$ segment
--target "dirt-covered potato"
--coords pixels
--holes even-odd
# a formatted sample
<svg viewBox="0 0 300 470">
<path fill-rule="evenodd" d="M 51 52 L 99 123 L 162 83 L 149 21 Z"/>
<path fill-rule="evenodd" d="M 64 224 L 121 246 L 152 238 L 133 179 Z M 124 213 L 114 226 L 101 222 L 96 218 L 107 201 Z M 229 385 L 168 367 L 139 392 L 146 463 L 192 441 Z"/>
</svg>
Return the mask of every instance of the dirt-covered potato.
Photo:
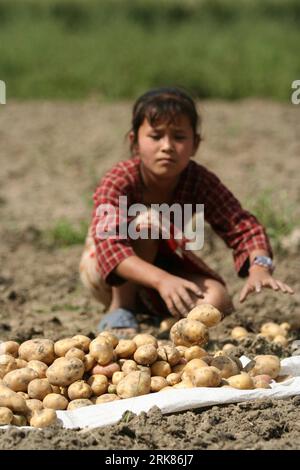
<svg viewBox="0 0 300 470">
<path fill-rule="evenodd" d="M 96 364 L 96 359 L 90 354 L 86 354 L 83 360 L 83 363 L 85 368 L 85 372 L 87 372 L 91 370 Z"/>
<path fill-rule="evenodd" d="M 234 375 L 238 375 L 240 372 L 240 370 L 235 361 L 233 361 L 230 357 L 226 356 L 217 356 L 219 357 L 214 357 L 210 365 L 219 369 L 222 378 L 227 378 Z"/>
<path fill-rule="evenodd" d="M 59 340 L 54 343 L 54 349 L 56 356 L 60 357 L 64 357 L 68 351 L 72 348 L 75 348 L 82 349 L 82 345 L 79 340 L 77 340 L 73 338 L 65 338 L 60 340 Z"/>
<path fill-rule="evenodd" d="M 27 415 L 26 413 L 27 419 L 29 415 L 30 417 L 31 418 L 34 411 L 43 409 L 44 408 L 43 403 L 41 400 L 35 399 L 28 399 L 27 398 L 26 403 L 28 410 Z"/>
<path fill-rule="evenodd" d="M 264 336 L 268 337 L 269 339 L 273 339 L 275 336 L 280 335 L 286 335 L 286 330 L 281 328 L 280 325 L 279 325 L 274 322 L 265 322 L 261 327 L 261 334 Z"/>
<path fill-rule="evenodd" d="M 113 347 L 114 348 L 118 345 L 119 341 L 119 338 L 115 335 L 112 333 L 108 331 L 103 331 L 98 335 L 96 339 L 100 337 L 103 337 L 107 339 L 108 341 Z"/>
<path fill-rule="evenodd" d="M 186 365 L 186 363 L 181 363 L 183 364 L 178 364 L 173 367 L 172 368 L 172 373 L 177 373 L 181 375 L 182 374 L 184 369 Z"/>
<path fill-rule="evenodd" d="M 125 373 L 121 371 L 118 371 L 114 373 L 112 377 L 112 384 L 117 385 L 120 381 L 121 380 L 125 377 Z"/>
<path fill-rule="evenodd" d="M 66 410 L 69 402 L 68 399 L 64 396 L 60 394 L 56 393 L 51 393 L 48 395 L 44 397 L 43 404 L 44 408 L 58 410 Z"/>
<path fill-rule="evenodd" d="M 98 396 L 102 395 L 106 393 L 109 385 L 108 378 L 104 375 L 98 374 L 100 375 L 92 375 L 88 380 L 88 384 L 91 388 L 93 395 Z"/>
<path fill-rule="evenodd" d="M 36 360 L 43 362 L 48 365 L 52 363 L 55 359 L 54 346 L 54 342 L 48 339 L 33 339 L 24 342 L 20 345 L 19 350 L 19 358 L 27 361 Z"/>
<path fill-rule="evenodd" d="M 153 392 L 157 392 L 161 390 L 163 388 L 168 386 L 169 385 L 166 379 L 167 378 L 165 378 L 161 376 L 152 376 L 151 378 L 150 387 L 150 391 Z"/>
<path fill-rule="evenodd" d="M 164 319 L 163 319 L 160 324 L 159 329 L 159 333 L 164 333 L 168 332 L 171 328 L 176 322 L 177 320 L 173 317 L 169 317 Z"/>
<path fill-rule="evenodd" d="M 26 413 L 27 409 L 26 402 L 24 398 L 18 395 L 18 394 L 7 387 L 3 385 L 0 385 L 0 407 L 6 407 L 10 409 L 15 413 L 19 413 L 21 414 Z"/>
<path fill-rule="evenodd" d="M 28 384 L 34 379 L 38 378 L 37 372 L 30 368 L 26 367 L 27 368 L 17 369 L 12 371 L 5 375 L 2 382 L 12 390 L 16 392 L 20 391 L 27 392 Z"/>
<path fill-rule="evenodd" d="M 19 394 L 18 395 L 22 397 L 26 400 L 28 400 L 30 398 L 28 394 L 29 393 L 22 392 L 20 391 L 15 393 Z"/>
<path fill-rule="evenodd" d="M 80 344 L 80 348 L 77 348 L 82 350 L 86 353 L 90 352 L 89 351 L 89 347 L 91 340 L 90 338 L 84 335 L 79 334 L 72 337 L 72 339 L 74 339 Z"/>
<path fill-rule="evenodd" d="M 94 366 L 91 372 L 94 375 L 99 374 L 107 376 L 109 378 L 111 378 L 114 373 L 120 370 L 120 367 L 118 363 L 114 362 L 109 364 L 108 364 L 105 366 L 98 365 L 98 364 Z"/>
<path fill-rule="evenodd" d="M 165 361 L 169 363 L 171 367 L 172 367 L 179 363 L 179 362 L 181 358 L 181 354 L 178 350 L 178 349 L 173 346 L 169 345 L 163 345 L 165 346 L 160 346 L 157 350 L 157 360 L 160 361 Z"/>
<path fill-rule="evenodd" d="M 288 344 L 288 340 L 285 336 L 281 334 L 282 335 L 276 335 L 272 341 L 273 341 L 273 343 L 281 345 L 284 347 L 286 347 Z"/>
<path fill-rule="evenodd" d="M 80 380 L 71 384 L 68 388 L 68 395 L 71 401 L 72 400 L 84 398 L 90 398 L 92 394 L 92 390 L 89 384 L 87 384 L 84 380 Z"/>
<path fill-rule="evenodd" d="M 11 425 L 18 426 L 26 426 L 27 424 L 27 420 L 26 416 L 22 415 L 18 415 L 14 414 L 13 417 L 12 422 L 11 420 Z"/>
<path fill-rule="evenodd" d="M 190 361 L 184 366 L 183 371 L 182 380 L 187 377 L 193 375 L 195 370 L 203 367 L 207 367 L 207 363 L 205 362 L 201 359 L 195 358 Z"/>
<path fill-rule="evenodd" d="M 112 362 L 114 357 L 114 349 L 112 344 L 103 336 L 98 336 L 97 338 L 90 343 L 90 348 L 89 346 L 90 354 L 97 360 L 98 364 L 104 366 Z"/>
<path fill-rule="evenodd" d="M 42 410 L 38 410 L 34 411 L 31 419 L 30 420 L 30 426 L 36 427 L 39 428 L 43 428 L 49 426 L 53 424 L 57 421 L 57 418 L 55 410 L 51 409 L 44 409 Z"/>
<path fill-rule="evenodd" d="M 212 305 L 207 303 L 208 304 L 204 304 L 198 305 L 191 310 L 187 316 L 187 320 L 194 320 L 199 321 L 207 327 L 209 328 L 214 326 L 218 324 L 222 320 L 223 316 L 221 312 L 217 308 Z"/>
<path fill-rule="evenodd" d="M 150 376 L 146 372 L 135 371 L 130 373 L 123 379 L 118 383 L 117 388 L 117 395 L 121 398 L 129 398 L 146 394 L 150 392 L 151 382 Z"/>
<path fill-rule="evenodd" d="M 172 386 L 180 382 L 181 380 L 181 374 L 177 373 L 170 373 L 166 378 L 167 384 L 171 386 Z"/>
<path fill-rule="evenodd" d="M 93 405 L 92 401 L 88 399 L 75 399 L 77 400 L 70 401 L 68 405 L 67 410 L 72 410 L 83 407 Z"/>
<path fill-rule="evenodd" d="M 270 382 L 264 378 L 266 376 L 262 375 L 259 375 L 252 378 L 254 384 L 254 388 L 258 388 L 271 389 Z"/>
<path fill-rule="evenodd" d="M 16 358 L 18 357 L 19 343 L 18 343 L 14 341 L 3 341 L 5 342 L 0 342 L 0 355 L 7 354 L 8 354 Z"/>
<path fill-rule="evenodd" d="M 273 355 L 259 355 L 255 357 L 255 364 L 253 368 L 248 372 L 251 377 L 264 374 L 269 375 L 270 377 L 274 379 L 279 375 L 280 369 L 281 368 L 280 361 L 278 357 Z"/>
<path fill-rule="evenodd" d="M 249 332 L 243 327 L 239 326 L 235 327 L 234 327 L 231 332 L 231 338 L 236 340 L 238 341 L 248 336 L 249 336 Z"/>
<path fill-rule="evenodd" d="M 223 347 L 222 349 L 225 354 L 227 354 L 233 351 L 237 347 L 235 346 L 231 343 L 226 343 Z"/>
<path fill-rule="evenodd" d="M 249 389 L 253 389 L 254 388 L 254 384 L 252 379 L 249 374 L 245 372 L 241 372 L 240 374 L 233 376 L 230 377 L 226 379 L 227 382 L 231 387 L 243 390 Z"/>
<path fill-rule="evenodd" d="M 52 387 L 48 379 L 46 378 L 41 379 L 37 378 L 36 378 L 29 383 L 28 388 L 28 394 L 30 398 L 40 400 L 42 401 L 46 395 L 52 393 Z"/>
<path fill-rule="evenodd" d="M 166 378 L 172 372 L 171 367 L 169 363 L 165 361 L 155 361 L 151 366 L 151 375 L 154 376 L 158 376 Z"/>
<path fill-rule="evenodd" d="M 17 366 L 18 369 L 22 368 L 27 367 L 28 363 L 29 362 L 19 358 L 16 358 L 16 362 Z"/>
<path fill-rule="evenodd" d="M 194 388 L 194 386 L 191 380 L 187 379 L 184 380 L 174 385 L 171 389 L 179 389 Z"/>
<path fill-rule="evenodd" d="M 172 342 L 176 345 L 181 345 L 189 347 L 196 345 L 201 346 L 208 342 L 208 330 L 206 326 L 199 321 L 193 320 L 189 320 L 186 318 L 180 320 L 172 326 L 170 333 L 170 338 Z"/>
<path fill-rule="evenodd" d="M 121 367 L 122 372 L 126 373 L 124 374 L 126 375 L 130 373 L 131 372 L 138 370 L 138 366 L 136 362 L 134 360 L 130 360 L 131 359 L 124 361 L 124 362 Z"/>
<path fill-rule="evenodd" d="M 1 354 L 0 357 L 0 377 L 1 379 L 8 373 L 16 369 L 17 369 L 17 363 L 15 358 L 9 354 Z"/>
<path fill-rule="evenodd" d="M 108 393 L 103 395 L 102 395 L 96 398 L 95 404 L 100 404 L 109 402 L 113 401 L 120 400 L 120 398 L 118 395 L 110 393 Z"/>
<path fill-rule="evenodd" d="M 183 359 L 185 356 L 185 351 L 190 348 L 186 347 L 188 346 L 178 345 L 177 344 L 176 349 L 180 354 Z"/>
<path fill-rule="evenodd" d="M 11 423 L 13 419 L 13 413 L 9 408 L 0 406 L 0 425 L 7 425 Z"/>
<path fill-rule="evenodd" d="M 202 358 L 206 356 L 207 354 L 207 353 L 204 349 L 197 345 L 193 346 L 190 346 L 192 347 L 186 349 L 184 353 L 184 356 L 187 361 L 189 361 L 196 358 Z"/>
<path fill-rule="evenodd" d="M 149 334 L 142 333 L 137 335 L 133 338 L 133 339 L 138 349 L 140 346 L 147 345 L 152 345 L 157 348 L 159 346 L 155 337 Z"/>
<path fill-rule="evenodd" d="M 193 374 L 190 375 L 191 380 L 194 386 L 199 387 L 217 387 L 220 385 L 222 378 L 219 370 L 214 367 L 206 366 L 208 367 L 203 367 L 199 369 L 194 370 Z"/>
<path fill-rule="evenodd" d="M 138 347 L 134 354 L 134 359 L 137 364 L 148 366 L 152 364 L 156 361 L 157 357 L 157 348 L 152 344 L 146 344 Z"/>
<path fill-rule="evenodd" d="M 65 357 L 67 358 L 76 357 L 83 361 L 84 361 L 85 355 L 84 351 L 76 347 L 72 347 L 66 352 Z"/>
<path fill-rule="evenodd" d="M 36 371 L 38 375 L 38 379 L 39 377 L 41 379 L 46 377 L 46 372 L 48 368 L 48 366 L 44 363 L 40 361 L 36 360 L 32 360 L 27 363 L 27 367 L 28 367 Z"/>
<path fill-rule="evenodd" d="M 72 383 L 76 381 L 81 379 L 84 373 L 84 367 L 83 363 L 80 359 L 76 358 L 70 358 L 60 357 L 54 361 L 52 365 L 47 369 L 46 376 L 52 385 L 64 386 L 68 386 Z"/>
<path fill-rule="evenodd" d="M 133 340 L 125 339 L 120 339 L 118 344 L 115 349 L 116 355 L 120 358 L 128 358 L 132 356 L 135 352 L 137 348 L 136 344 Z"/>
</svg>

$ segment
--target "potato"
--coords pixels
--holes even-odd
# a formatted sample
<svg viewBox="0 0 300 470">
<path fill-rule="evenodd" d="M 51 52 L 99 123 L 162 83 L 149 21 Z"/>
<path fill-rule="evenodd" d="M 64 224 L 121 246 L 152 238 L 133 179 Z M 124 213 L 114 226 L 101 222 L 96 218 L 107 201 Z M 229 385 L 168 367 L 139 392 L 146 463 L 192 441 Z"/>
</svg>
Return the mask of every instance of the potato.
<svg viewBox="0 0 300 470">
<path fill-rule="evenodd" d="M 187 364 L 178 364 L 173 367 L 172 368 L 172 373 L 179 373 L 180 375 L 182 374 L 184 369 L 186 365 Z"/>
<path fill-rule="evenodd" d="M 80 344 L 80 348 L 78 348 L 82 350 L 86 353 L 90 352 L 89 351 L 89 347 L 91 340 L 90 338 L 84 335 L 79 334 L 72 337 L 72 339 L 74 339 Z"/>
<path fill-rule="evenodd" d="M 167 384 L 171 386 L 172 386 L 180 382 L 181 380 L 181 374 L 177 373 L 170 373 L 166 378 Z"/>
<path fill-rule="evenodd" d="M 146 394 L 150 392 L 151 382 L 150 376 L 144 372 L 135 371 L 130 373 L 123 379 L 118 383 L 117 388 L 117 393 L 120 398 L 129 398 Z"/>
<path fill-rule="evenodd" d="M 232 351 L 237 347 L 235 346 L 231 343 L 226 343 L 223 347 L 222 349 L 225 354 L 226 354 Z"/>
<path fill-rule="evenodd" d="M 43 378 L 43 379 L 36 378 L 29 383 L 28 388 L 28 394 L 30 398 L 37 399 L 42 401 L 46 395 L 52 393 L 52 387 L 50 383 L 47 378 Z"/>
<path fill-rule="evenodd" d="M 0 377 L 1 379 L 8 373 L 16 369 L 17 369 L 17 364 L 16 359 L 12 356 L 8 354 L 1 354 L 0 357 Z"/>
<path fill-rule="evenodd" d="M 208 367 L 203 367 L 199 369 L 194 370 L 190 377 L 192 382 L 194 386 L 199 387 L 218 387 L 220 384 L 222 379 L 220 371 L 214 367 L 206 366 Z"/>
<path fill-rule="evenodd" d="M 268 374 L 271 378 L 275 379 L 279 374 L 281 368 L 280 361 L 278 357 L 273 355 L 259 355 L 255 357 L 255 364 L 253 368 L 249 371 L 249 373 L 251 377 L 263 374 Z"/>
<path fill-rule="evenodd" d="M 43 404 L 44 408 L 49 409 L 60 410 L 66 410 L 69 402 L 68 399 L 64 396 L 60 394 L 55 393 L 51 393 L 44 397 Z"/>
<path fill-rule="evenodd" d="M 76 357 L 81 360 L 84 361 L 85 355 L 84 351 L 76 347 L 72 347 L 66 352 L 65 357 L 69 358 L 74 357 Z"/>
<path fill-rule="evenodd" d="M 68 388 L 68 395 L 71 401 L 72 400 L 84 398 L 89 398 L 92 394 L 92 390 L 89 384 L 82 380 L 80 380 L 71 384 Z"/>
<path fill-rule="evenodd" d="M 84 367 L 83 363 L 80 359 L 76 358 L 70 358 L 60 357 L 54 361 L 52 365 L 47 369 L 46 375 L 51 385 L 67 386 L 76 381 L 81 379 L 84 373 Z"/>
<path fill-rule="evenodd" d="M 111 378 L 114 373 L 120 370 L 120 366 L 115 362 L 112 363 L 105 366 L 103 366 L 97 365 L 93 367 L 92 372 L 93 375 L 99 374 L 107 376 L 109 378 Z"/>
<path fill-rule="evenodd" d="M 284 322 L 279 325 L 282 332 L 286 332 L 287 335 L 288 331 L 290 331 L 291 327 L 291 326 L 288 322 Z"/>
<path fill-rule="evenodd" d="M 19 394 L 18 395 L 22 397 L 26 400 L 30 399 L 29 395 L 27 394 L 29 393 L 21 392 L 20 391 L 15 393 Z"/>
<path fill-rule="evenodd" d="M 40 361 L 36 360 L 32 360 L 27 363 L 27 367 L 28 367 L 36 371 L 38 375 L 38 379 L 39 377 L 41 379 L 46 377 L 46 372 L 48 368 L 48 366 L 44 363 Z"/>
<path fill-rule="evenodd" d="M 95 404 L 100 404 L 109 402 L 117 400 L 120 400 L 120 396 L 119 398 L 116 394 L 105 394 L 96 398 Z"/>
<path fill-rule="evenodd" d="M 27 404 L 28 411 L 26 414 L 27 418 L 29 415 L 31 418 L 33 411 L 38 410 L 44 409 L 42 401 L 37 399 L 27 399 L 26 402 L 26 406 Z"/>
<path fill-rule="evenodd" d="M 108 331 L 103 331 L 98 335 L 96 339 L 100 337 L 103 337 L 108 340 L 108 342 L 114 347 L 112 348 L 116 348 L 119 342 L 119 338 L 115 335 Z"/>
<path fill-rule="evenodd" d="M 133 339 L 138 349 L 141 346 L 148 345 L 152 345 L 157 348 L 159 346 L 155 337 L 149 334 L 137 334 Z"/>
<path fill-rule="evenodd" d="M 115 349 L 115 351 L 119 358 L 128 358 L 132 356 L 135 352 L 137 348 L 136 344 L 133 340 L 125 339 L 120 339 L 118 344 Z"/>
<path fill-rule="evenodd" d="M 0 343 L 0 355 L 8 354 L 16 358 L 18 357 L 19 344 L 17 342 L 13 341 L 5 341 Z"/>
<path fill-rule="evenodd" d="M 88 379 L 88 383 L 91 388 L 93 394 L 97 396 L 104 395 L 107 391 L 109 383 L 107 377 L 103 375 L 93 375 Z"/>
<path fill-rule="evenodd" d="M 187 378 L 188 379 L 183 380 L 180 382 L 176 384 L 171 388 L 176 389 L 180 389 L 185 388 L 183 389 L 190 388 L 194 388 L 194 386 L 191 380 Z"/>
<path fill-rule="evenodd" d="M 6 407 L 10 409 L 15 413 L 26 413 L 27 409 L 26 402 L 24 398 L 18 395 L 18 394 L 7 387 L 3 385 L 0 385 L 0 407 Z"/>
<path fill-rule="evenodd" d="M 271 339 L 278 335 L 282 335 L 283 331 L 280 327 L 280 326 L 273 322 L 266 322 L 268 323 L 264 323 L 261 327 L 261 334 L 270 338 Z"/>
<path fill-rule="evenodd" d="M 221 312 L 217 308 L 210 304 L 202 304 L 198 305 L 191 310 L 187 316 L 187 320 L 194 320 L 199 321 L 207 327 L 209 328 L 214 326 L 218 324 L 222 320 L 223 316 Z"/>
<path fill-rule="evenodd" d="M 254 384 L 254 388 L 258 388 L 271 389 L 270 383 L 266 380 L 262 378 L 264 376 L 260 375 L 262 376 L 257 376 L 252 378 Z"/>
<path fill-rule="evenodd" d="M 104 366 L 108 364 L 113 361 L 114 355 L 114 350 L 112 344 L 103 336 L 98 336 L 97 338 L 90 343 L 90 353 L 96 360 L 100 365 Z"/>
<path fill-rule="evenodd" d="M 54 349 L 56 356 L 60 357 L 64 357 L 68 351 L 72 348 L 75 348 L 82 349 L 82 344 L 77 340 L 73 338 L 66 338 L 59 340 L 54 343 Z"/>
<path fill-rule="evenodd" d="M 188 346 L 178 345 L 176 346 L 176 350 L 180 353 L 181 357 L 185 357 L 185 351 L 190 348 L 186 347 Z"/>
<path fill-rule="evenodd" d="M 172 372 L 171 367 L 168 362 L 164 361 L 155 361 L 151 366 L 151 375 L 154 376 L 160 376 L 166 378 Z"/>
<path fill-rule="evenodd" d="M 208 341 L 208 330 L 206 326 L 200 322 L 195 320 L 189 320 L 186 318 L 178 321 L 171 329 L 170 334 L 170 338 L 172 342 L 176 345 L 181 345 L 189 347 L 196 345 L 201 346 Z"/>
<path fill-rule="evenodd" d="M 27 367 L 28 363 L 29 362 L 19 358 L 16 358 L 16 362 L 17 366 L 18 369 L 22 368 Z"/>
<path fill-rule="evenodd" d="M 234 376 L 232 376 L 226 379 L 228 384 L 232 387 L 238 389 L 244 390 L 248 389 L 252 389 L 254 388 L 254 384 L 252 379 L 249 374 L 245 372 L 241 372 L 241 373 Z"/>
<path fill-rule="evenodd" d="M 173 317 L 168 317 L 161 321 L 159 328 L 159 333 L 164 333 L 168 332 L 171 328 L 176 322 L 177 320 Z"/>
<path fill-rule="evenodd" d="M 187 361 L 189 361 L 196 358 L 202 358 L 207 355 L 207 353 L 204 349 L 197 345 L 193 346 L 190 346 L 192 347 L 186 349 L 184 353 L 184 356 Z"/>
<path fill-rule="evenodd" d="M 207 367 L 207 363 L 200 359 L 196 358 L 190 361 L 184 366 L 183 371 L 185 377 L 188 376 L 193 375 L 195 370 L 203 367 Z"/>
<path fill-rule="evenodd" d="M 160 390 L 159 391 L 159 392 L 163 392 L 171 390 L 173 390 L 173 387 L 169 386 L 167 386 L 165 387 Z"/>
<path fill-rule="evenodd" d="M 48 365 L 52 363 L 55 359 L 54 346 L 54 342 L 50 340 L 46 339 L 33 339 L 22 343 L 19 348 L 19 358 L 27 361 L 36 360 L 43 362 Z"/>
<path fill-rule="evenodd" d="M 157 360 L 160 361 L 165 361 L 169 363 L 171 367 L 172 367 L 179 363 L 180 359 L 181 359 L 181 355 L 177 348 L 173 346 L 169 345 L 163 345 L 165 346 L 160 346 L 157 350 Z"/>
<path fill-rule="evenodd" d="M 68 405 L 67 410 L 72 410 L 83 407 L 93 405 L 92 401 L 88 399 L 78 399 L 71 401 Z"/>
<path fill-rule="evenodd" d="M 27 420 L 26 416 L 22 415 L 15 415 L 14 413 L 13 418 L 11 422 L 11 425 L 18 426 L 26 426 L 27 424 Z"/>
<path fill-rule="evenodd" d="M 112 377 L 112 384 L 117 385 L 120 381 L 121 380 L 125 377 L 125 373 L 121 371 L 118 371 L 114 373 Z"/>
<path fill-rule="evenodd" d="M 231 376 L 239 374 L 240 370 L 236 363 L 230 357 L 226 356 L 219 356 L 212 359 L 211 366 L 216 367 L 220 372 L 221 377 L 226 379 Z"/>
<path fill-rule="evenodd" d="M 96 364 L 96 361 L 94 357 L 90 354 L 86 354 L 83 360 L 84 367 L 86 372 L 90 371 Z"/>
<path fill-rule="evenodd" d="M 153 392 L 157 392 L 161 390 L 163 388 L 168 386 L 168 382 L 167 381 L 164 377 L 160 376 L 154 376 L 152 377 L 151 378 L 150 387 L 150 391 Z"/>
<path fill-rule="evenodd" d="M 13 413 L 9 408 L 5 407 L 0 407 L 0 425 L 7 425 L 11 423 L 13 419 Z"/>
<path fill-rule="evenodd" d="M 17 369 L 12 371 L 5 375 L 3 379 L 4 385 L 8 386 L 12 390 L 16 392 L 20 391 L 27 392 L 28 384 L 34 379 L 38 378 L 38 374 L 33 369 L 26 367 L 27 368 Z"/>
<path fill-rule="evenodd" d="M 53 424 L 57 421 L 57 418 L 55 410 L 51 409 L 45 409 L 41 410 L 36 410 L 33 414 L 32 418 L 30 420 L 30 426 L 41 428 L 43 428 L 49 426 Z"/>
<path fill-rule="evenodd" d="M 134 354 L 134 359 L 137 364 L 145 365 L 148 366 L 152 364 L 156 361 L 157 357 L 157 351 L 156 347 L 152 344 L 146 344 L 138 347 Z"/>
<path fill-rule="evenodd" d="M 138 370 L 138 366 L 136 362 L 132 360 L 126 360 L 121 367 L 121 369 L 126 375 L 131 372 Z"/>
<path fill-rule="evenodd" d="M 234 328 L 233 328 L 231 332 L 231 336 L 233 340 L 234 339 L 238 341 L 246 337 L 247 336 L 249 336 L 249 333 L 245 328 L 238 326 Z"/>
<path fill-rule="evenodd" d="M 286 347 L 288 344 L 288 340 L 285 336 L 281 335 L 276 335 L 273 340 L 272 342 L 276 344 L 279 344 L 283 346 L 284 347 Z"/>
</svg>

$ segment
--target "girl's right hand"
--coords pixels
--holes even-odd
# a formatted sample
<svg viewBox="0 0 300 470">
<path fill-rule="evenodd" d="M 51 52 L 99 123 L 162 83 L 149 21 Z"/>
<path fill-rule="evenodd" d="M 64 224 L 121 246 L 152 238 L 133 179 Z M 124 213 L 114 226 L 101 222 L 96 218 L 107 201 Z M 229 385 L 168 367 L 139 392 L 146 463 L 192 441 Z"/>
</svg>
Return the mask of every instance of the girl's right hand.
<svg viewBox="0 0 300 470">
<path fill-rule="evenodd" d="M 166 304 L 172 316 L 178 318 L 185 317 L 196 304 L 195 297 L 204 298 L 203 292 L 201 290 L 195 283 L 183 278 L 166 273 L 159 281 L 157 289 L 160 295 Z"/>
</svg>

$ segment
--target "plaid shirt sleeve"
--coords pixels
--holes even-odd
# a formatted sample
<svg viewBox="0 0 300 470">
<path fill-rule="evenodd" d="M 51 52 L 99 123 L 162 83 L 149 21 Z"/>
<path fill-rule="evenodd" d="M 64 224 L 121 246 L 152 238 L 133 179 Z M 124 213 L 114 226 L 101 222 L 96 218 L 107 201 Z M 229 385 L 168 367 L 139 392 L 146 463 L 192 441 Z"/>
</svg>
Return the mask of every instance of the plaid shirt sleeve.
<svg viewBox="0 0 300 470">
<path fill-rule="evenodd" d="M 130 167 L 127 171 L 127 179 L 121 165 L 117 165 L 108 173 L 104 176 L 94 194 L 94 207 L 92 221 L 92 235 L 94 239 L 96 248 L 96 257 L 99 267 L 101 275 L 106 282 L 111 285 L 120 285 L 126 281 L 113 272 L 120 262 L 135 254 L 128 238 L 120 235 L 120 224 L 128 221 L 119 209 L 119 197 L 125 195 L 128 187 L 128 177 L 130 174 Z"/>
<path fill-rule="evenodd" d="M 236 271 L 240 277 L 246 277 L 248 274 L 249 264 L 249 255 L 251 251 L 258 249 L 266 250 L 271 257 L 273 256 L 272 249 L 264 227 L 259 222 L 255 216 L 242 208 L 240 203 L 229 190 L 225 187 L 217 176 L 200 165 L 201 170 L 200 181 L 201 192 L 204 203 L 204 209 L 205 219 L 212 227 L 217 234 L 223 239 L 227 246 L 233 249 L 233 254 Z"/>
</svg>

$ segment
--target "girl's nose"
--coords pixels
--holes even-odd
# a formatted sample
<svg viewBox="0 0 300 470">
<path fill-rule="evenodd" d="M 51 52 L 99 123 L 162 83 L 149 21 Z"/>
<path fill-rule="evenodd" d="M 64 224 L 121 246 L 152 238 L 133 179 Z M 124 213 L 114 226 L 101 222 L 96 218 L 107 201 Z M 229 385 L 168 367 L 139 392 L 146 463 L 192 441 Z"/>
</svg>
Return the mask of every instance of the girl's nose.
<svg viewBox="0 0 300 470">
<path fill-rule="evenodd" d="M 165 151 L 169 151 L 173 150 L 173 143 L 172 139 L 168 136 L 167 135 L 163 138 L 162 143 L 162 150 Z"/>
</svg>

